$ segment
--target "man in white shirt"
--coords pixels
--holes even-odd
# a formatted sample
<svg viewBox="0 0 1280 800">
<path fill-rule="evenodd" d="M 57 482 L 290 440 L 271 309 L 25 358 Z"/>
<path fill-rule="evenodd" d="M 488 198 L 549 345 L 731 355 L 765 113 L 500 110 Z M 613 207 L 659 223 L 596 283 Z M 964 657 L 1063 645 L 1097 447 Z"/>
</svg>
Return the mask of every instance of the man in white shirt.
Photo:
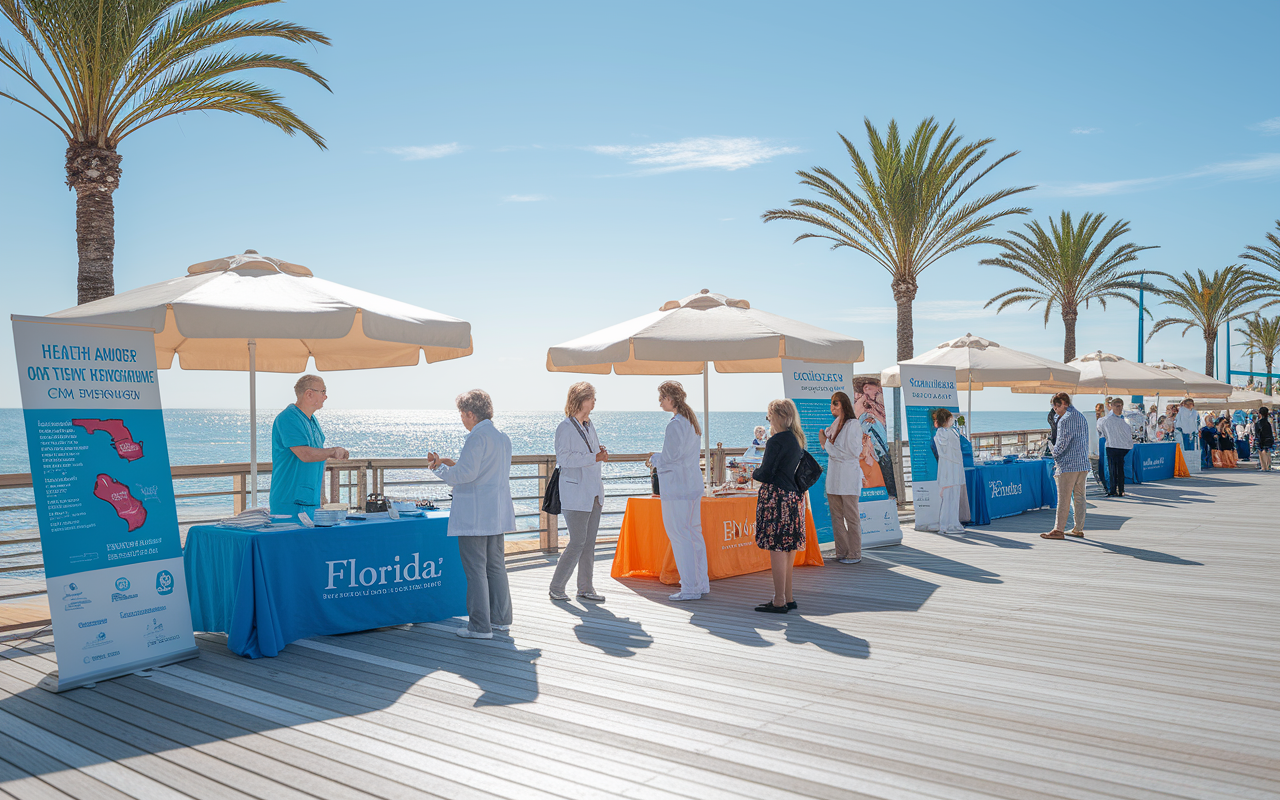
<svg viewBox="0 0 1280 800">
<path fill-rule="evenodd" d="M 1108 475 L 1109 475 L 1108 497 L 1123 497 L 1125 485 L 1125 461 L 1133 445 L 1133 429 L 1124 416 L 1124 399 L 1116 398 L 1111 401 L 1111 411 L 1098 422 L 1099 434 L 1105 438 Z"/>
<path fill-rule="evenodd" d="M 1175 420 L 1175 432 L 1180 436 L 1179 443 L 1184 451 L 1194 451 L 1200 425 L 1195 410 L 1194 400 L 1186 397 L 1182 402 L 1177 412 Z"/>
</svg>

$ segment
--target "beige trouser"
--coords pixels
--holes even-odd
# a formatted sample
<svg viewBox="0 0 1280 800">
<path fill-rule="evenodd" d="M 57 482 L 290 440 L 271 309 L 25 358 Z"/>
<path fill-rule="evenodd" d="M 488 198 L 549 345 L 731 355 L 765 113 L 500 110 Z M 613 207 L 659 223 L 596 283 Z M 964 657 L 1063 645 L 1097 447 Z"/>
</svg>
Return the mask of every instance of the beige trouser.
<svg viewBox="0 0 1280 800">
<path fill-rule="evenodd" d="M 1057 494 L 1057 511 L 1054 529 L 1065 532 L 1071 501 L 1074 500 L 1074 531 L 1083 533 L 1086 508 L 1085 497 L 1085 489 L 1088 471 L 1066 472 L 1056 476 Z"/>
<path fill-rule="evenodd" d="M 859 495 L 836 495 L 828 494 L 827 496 L 833 527 L 836 558 L 861 558 L 861 533 L 859 503 Z"/>
</svg>

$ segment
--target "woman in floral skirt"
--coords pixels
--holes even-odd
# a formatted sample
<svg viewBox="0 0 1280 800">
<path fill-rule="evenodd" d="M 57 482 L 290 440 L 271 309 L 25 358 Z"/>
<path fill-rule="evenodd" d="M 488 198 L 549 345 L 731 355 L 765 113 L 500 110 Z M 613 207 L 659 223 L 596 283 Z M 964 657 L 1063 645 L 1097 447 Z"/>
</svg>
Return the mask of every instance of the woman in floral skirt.
<svg viewBox="0 0 1280 800">
<path fill-rule="evenodd" d="M 805 437 L 796 407 L 791 400 L 774 400 L 769 403 L 767 413 L 774 435 L 768 439 L 761 466 L 754 471 L 753 478 L 762 484 L 759 494 L 756 518 L 756 542 L 758 547 L 769 551 L 774 587 L 774 599 L 756 607 L 756 611 L 767 613 L 785 613 L 797 607 L 792 591 L 792 576 L 795 551 L 806 548 L 804 495 L 800 493 L 795 482 L 795 473 L 803 452 Z"/>
</svg>

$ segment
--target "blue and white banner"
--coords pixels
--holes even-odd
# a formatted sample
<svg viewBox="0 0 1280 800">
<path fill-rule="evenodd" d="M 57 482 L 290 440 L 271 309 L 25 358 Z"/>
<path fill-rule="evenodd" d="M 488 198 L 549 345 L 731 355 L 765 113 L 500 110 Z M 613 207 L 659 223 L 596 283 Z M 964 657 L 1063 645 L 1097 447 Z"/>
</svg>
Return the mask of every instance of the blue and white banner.
<svg viewBox="0 0 1280 800">
<path fill-rule="evenodd" d="M 819 542 L 832 542 L 834 538 L 831 518 L 825 492 L 828 458 L 820 443 L 819 431 L 832 423 L 831 404 L 833 394 L 839 390 L 848 394 L 864 429 L 863 487 L 859 501 L 862 547 L 876 547 L 897 544 L 903 539 L 897 513 L 896 488 L 887 441 L 883 393 L 878 378 L 854 376 L 852 365 L 826 364 L 783 359 L 784 396 L 796 404 L 806 436 L 807 448 L 825 472 L 808 492 Z"/>
<path fill-rule="evenodd" d="M 931 414 L 938 408 L 945 408 L 955 414 L 959 413 L 955 367 L 899 364 L 906 416 L 907 437 L 909 442 L 912 473 L 912 494 L 915 513 L 915 529 L 937 531 L 940 515 L 937 481 L 937 459 L 930 446 L 936 432 Z"/>
<path fill-rule="evenodd" d="M 148 329 L 70 324 L 44 318 L 13 316 L 12 321 L 28 448 L 58 668 L 53 689 L 59 691 L 199 655 L 193 637 L 170 467 L 158 386 L 153 332 Z"/>
</svg>

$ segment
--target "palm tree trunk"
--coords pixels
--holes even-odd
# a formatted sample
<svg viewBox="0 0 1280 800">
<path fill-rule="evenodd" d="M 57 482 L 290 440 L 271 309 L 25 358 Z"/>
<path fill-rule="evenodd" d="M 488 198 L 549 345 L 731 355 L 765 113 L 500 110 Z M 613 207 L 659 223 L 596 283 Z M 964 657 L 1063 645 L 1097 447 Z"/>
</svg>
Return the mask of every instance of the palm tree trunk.
<svg viewBox="0 0 1280 800">
<path fill-rule="evenodd" d="M 891 285 L 897 307 L 897 361 L 904 361 L 914 357 L 914 332 L 913 327 L 912 304 L 918 290 L 918 286 L 913 279 L 894 278 Z"/>
<path fill-rule="evenodd" d="M 1266 382 L 1266 394 L 1270 395 L 1272 390 L 1272 379 L 1270 376 L 1273 371 L 1273 358 L 1265 358 L 1265 370 L 1268 375 Z"/>
<path fill-rule="evenodd" d="M 1076 348 L 1076 329 L 1078 317 L 1078 312 L 1074 309 L 1069 312 L 1065 311 L 1062 314 L 1064 325 L 1064 363 L 1068 363 L 1077 357 Z"/>
<path fill-rule="evenodd" d="M 92 144 L 77 142 L 68 147 L 66 154 L 67 185 L 76 191 L 77 244 L 79 260 L 77 304 L 81 304 L 114 295 L 113 265 L 114 257 L 114 208 L 113 193 L 119 185 L 121 156 L 113 150 L 98 147 Z"/>
<path fill-rule="evenodd" d="M 1206 350 L 1205 359 L 1205 374 L 1214 378 L 1215 355 L 1216 343 L 1216 331 L 1204 333 Z"/>
</svg>

